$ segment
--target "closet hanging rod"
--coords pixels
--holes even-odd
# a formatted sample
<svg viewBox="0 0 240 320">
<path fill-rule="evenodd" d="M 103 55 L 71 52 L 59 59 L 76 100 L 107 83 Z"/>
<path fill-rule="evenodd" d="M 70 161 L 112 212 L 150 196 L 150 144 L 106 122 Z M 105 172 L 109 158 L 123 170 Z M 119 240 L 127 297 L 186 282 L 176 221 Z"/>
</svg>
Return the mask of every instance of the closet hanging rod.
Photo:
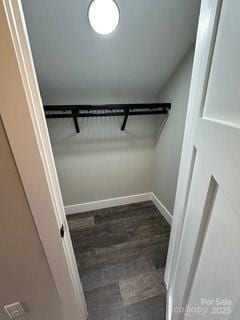
<svg viewBox="0 0 240 320">
<path fill-rule="evenodd" d="M 130 109 L 154 109 L 159 108 L 164 109 L 171 109 L 171 103 L 142 103 L 138 104 L 114 104 L 94 105 L 45 105 L 44 107 L 45 111 L 61 111 L 66 110 L 64 111 L 79 110 L 83 110 L 87 111 L 94 110 L 109 110 Z"/>
<path fill-rule="evenodd" d="M 52 119 L 55 118 L 73 118 L 75 127 L 77 133 L 81 132 L 80 131 L 77 119 L 79 117 L 97 117 L 120 116 L 124 116 L 124 120 L 120 130 L 124 130 L 127 122 L 128 116 L 139 115 L 154 115 L 163 114 L 167 115 L 171 107 L 171 103 L 150 103 L 148 104 L 118 104 L 96 105 L 45 105 L 44 107 L 46 118 Z M 51 113 L 52 110 L 55 113 Z"/>
<path fill-rule="evenodd" d="M 90 112 L 86 113 L 77 113 L 76 116 L 71 113 L 53 114 L 49 114 L 49 113 L 46 114 L 46 118 L 67 118 L 80 117 L 78 118 L 85 117 L 99 117 L 118 116 L 125 116 L 125 113 L 122 111 L 118 111 L 120 112 L 114 112 L 94 113 Z M 129 111 L 128 114 L 129 116 L 136 115 L 145 115 L 162 114 L 166 114 L 169 112 L 166 110 L 155 110 L 151 111 Z"/>
</svg>

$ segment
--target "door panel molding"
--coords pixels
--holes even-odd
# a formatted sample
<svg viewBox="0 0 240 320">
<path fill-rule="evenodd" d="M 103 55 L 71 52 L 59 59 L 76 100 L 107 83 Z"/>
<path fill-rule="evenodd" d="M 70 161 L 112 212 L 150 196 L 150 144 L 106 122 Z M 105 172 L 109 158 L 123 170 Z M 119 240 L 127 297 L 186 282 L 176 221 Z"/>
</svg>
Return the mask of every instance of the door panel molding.
<svg viewBox="0 0 240 320">
<path fill-rule="evenodd" d="M 183 226 L 185 218 L 185 204 L 187 200 L 188 178 L 191 171 L 191 154 L 194 146 L 193 139 L 193 134 L 196 122 L 201 112 L 208 81 L 209 73 L 211 66 L 211 61 L 215 45 L 217 27 L 219 22 L 222 3 L 222 0 L 202 0 L 200 11 L 199 24 L 198 28 L 191 83 L 190 87 L 190 91 L 184 136 L 183 143 L 177 187 L 174 209 L 173 219 L 165 275 L 165 282 L 168 290 L 168 294 L 171 295 L 171 288 L 173 285 L 174 274 L 176 269 L 176 264 L 181 238 Z"/>
<path fill-rule="evenodd" d="M 234 121 L 234 116 L 239 120 L 240 112 L 236 104 L 239 94 L 237 90 L 240 68 L 235 37 L 225 37 L 219 30 L 225 30 L 225 35 L 239 29 L 239 0 L 203 0 L 202 2 L 190 92 L 187 117 L 174 211 L 172 229 L 165 277 L 168 287 L 168 309 L 172 313 L 168 314 L 169 320 L 179 320 L 186 319 L 189 314 L 183 314 L 187 307 L 203 307 L 202 300 L 211 299 L 216 303 L 216 299 L 230 298 L 233 308 L 239 299 L 239 270 L 240 262 L 239 253 L 240 199 L 239 195 L 240 185 L 240 128 Z M 191 180 L 191 156 L 193 147 L 196 147 L 196 160 Z M 231 75 L 229 83 L 224 82 L 225 70 L 234 70 Z M 222 313 L 217 315 L 222 319 L 232 319 L 231 314 Z M 205 106 L 214 111 L 210 117 L 204 110 Z M 197 319 L 201 318 L 202 314 L 190 314 Z M 226 114 L 229 106 L 233 112 L 231 116 Z M 217 110 L 220 102 L 222 110 L 220 114 Z M 206 319 L 210 318 L 212 313 L 207 313 Z M 187 181 L 191 181 L 189 189 Z M 208 80 L 214 78 L 214 83 Z"/>
<path fill-rule="evenodd" d="M 202 218 L 200 223 L 199 230 L 195 247 L 191 265 L 189 271 L 189 273 L 187 281 L 186 289 L 184 293 L 182 305 L 185 310 L 188 303 L 196 272 L 198 266 L 205 237 L 211 215 L 218 189 L 218 185 L 216 181 L 213 176 L 211 176 L 209 182 L 209 184 L 205 202 L 203 210 Z M 183 315 L 180 315 L 179 318 L 181 319 Z"/>
</svg>

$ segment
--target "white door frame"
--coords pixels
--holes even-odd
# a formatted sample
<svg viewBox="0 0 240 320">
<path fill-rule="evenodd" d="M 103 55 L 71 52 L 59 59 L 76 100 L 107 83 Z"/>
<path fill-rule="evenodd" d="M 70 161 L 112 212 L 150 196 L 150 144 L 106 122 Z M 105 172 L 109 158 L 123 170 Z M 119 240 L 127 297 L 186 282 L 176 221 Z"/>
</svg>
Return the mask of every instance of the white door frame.
<svg viewBox="0 0 240 320">
<path fill-rule="evenodd" d="M 168 290 L 167 299 L 167 307 L 168 319 L 171 319 L 172 309 L 171 300 L 172 292 L 172 288 L 174 288 L 174 282 L 176 275 L 176 268 L 178 261 L 178 254 L 181 243 L 181 239 L 185 216 L 186 207 L 188 200 L 189 190 L 191 183 L 192 172 L 195 159 L 195 152 L 193 146 L 193 132 L 196 120 L 199 116 L 198 112 L 201 110 L 204 103 L 206 90 L 210 71 L 213 53 L 215 45 L 216 36 L 221 8 L 222 0 L 214 0 L 210 1 L 206 0 L 202 0 L 199 21 L 194 59 L 188 106 L 183 144 L 177 187 L 172 226 L 168 254 L 167 263 L 165 273 L 165 282 Z"/>
<path fill-rule="evenodd" d="M 65 319 L 70 320 L 87 320 L 87 311 L 68 228 L 61 194 L 51 147 L 35 71 L 26 29 L 24 17 L 20 0 L 2 0 L 0 6 L 0 33 L 3 44 L 0 62 L 0 81 L 1 99 L 0 112 L 22 183 L 35 223 L 60 299 Z M 60 236 L 60 229 L 63 223 L 65 230 L 64 240 Z"/>
</svg>

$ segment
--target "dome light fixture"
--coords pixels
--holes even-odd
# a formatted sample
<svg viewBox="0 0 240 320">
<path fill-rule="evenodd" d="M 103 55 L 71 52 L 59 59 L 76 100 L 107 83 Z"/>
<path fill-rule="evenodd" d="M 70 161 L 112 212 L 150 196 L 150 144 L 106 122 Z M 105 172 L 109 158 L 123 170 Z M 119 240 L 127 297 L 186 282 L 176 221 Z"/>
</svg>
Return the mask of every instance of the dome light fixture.
<svg viewBox="0 0 240 320">
<path fill-rule="evenodd" d="M 98 33 L 104 35 L 106 35 L 112 33 L 116 28 L 119 22 L 120 12 L 119 14 L 119 9 L 115 1 L 113 0 L 93 0 L 90 4 L 88 12 L 88 16 L 91 27 Z"/>
</svg>

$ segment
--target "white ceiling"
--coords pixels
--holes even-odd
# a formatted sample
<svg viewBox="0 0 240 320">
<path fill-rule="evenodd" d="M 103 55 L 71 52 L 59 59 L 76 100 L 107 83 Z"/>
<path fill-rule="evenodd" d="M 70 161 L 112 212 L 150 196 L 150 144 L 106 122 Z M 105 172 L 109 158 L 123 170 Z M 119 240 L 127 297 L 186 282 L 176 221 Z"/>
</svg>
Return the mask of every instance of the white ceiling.
<svg viewBox="0 0 240 320">
<path fill-rule="evenodd" d="M 89 101 L 97 99 L 119 98 L 128 100 L 151 99 L 156 98 L 162 86 L 173 72 L 177 65 L 194 41 L 199 11 L 200 0 L 117 0 L 120 10 L 120 23 L 117 29 L 111 35 L 101 36 L 95 33 L 90 27 L 87 16 L 87 11 L 90 0 L 22 0 L 32 49 L 42 94 L 45 103 L 70 103 L 74 100 Z"/>
</svg>

